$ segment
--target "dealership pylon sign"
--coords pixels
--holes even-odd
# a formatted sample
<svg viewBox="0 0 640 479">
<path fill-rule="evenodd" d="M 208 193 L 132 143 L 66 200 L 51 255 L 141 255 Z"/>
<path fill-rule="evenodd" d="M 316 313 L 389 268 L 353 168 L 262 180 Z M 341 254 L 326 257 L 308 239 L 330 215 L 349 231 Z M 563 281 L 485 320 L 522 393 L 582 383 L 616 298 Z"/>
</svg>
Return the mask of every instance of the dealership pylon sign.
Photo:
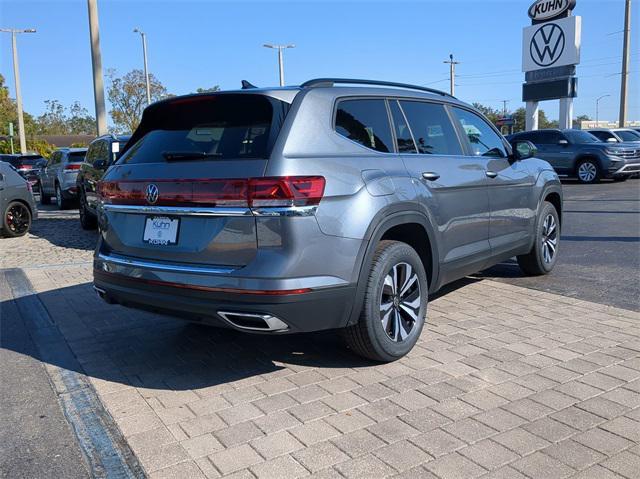
<svg viewBox="0 0 640 479">
<path fill-rule="evenodd" d="M 571 128 L 573 112 L 573 98 L 577 96 L 577 79 L 575 75 L 575 66 L 580 63 L 581 17 L 572 16 L 572 11 L 575 6 L 575 0 L 538 0 L 530 6 L 528 12 L 532 25 L 523 29 L 522 60 L 522 69 L 526 76 L 526 80 L 523 86 L 523 100 L 527 105 L 526 130 L 537 129 L 538 121 L 538 101 L 560 99 L 560 125 L 564 128 Z"/>
</svg>

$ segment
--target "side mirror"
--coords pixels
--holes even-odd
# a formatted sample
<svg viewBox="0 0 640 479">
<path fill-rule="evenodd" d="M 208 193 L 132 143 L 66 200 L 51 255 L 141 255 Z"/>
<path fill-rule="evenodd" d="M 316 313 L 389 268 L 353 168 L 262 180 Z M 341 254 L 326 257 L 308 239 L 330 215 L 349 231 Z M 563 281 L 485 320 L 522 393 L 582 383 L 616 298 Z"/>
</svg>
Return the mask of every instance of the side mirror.
<svg viewBox="0 0 640 479">
<path fill-rule="evenodd" d="M 609 143 L 617 143 L 618 141 L 617 139 L 613 137 L 608 137 L 610 138 L 607 138 L 606 142 Z"/>
<path fill-rule="evenodd" d="M 569 143 L 566 139 L 562 139 L 558 141 L 558 145 L 565 146 L 569 145 Z"/>
<path fill-rule="evenodd" d="M 93 167 L 96 169 L 102 170 L 106 169 L 108 165 L 106 160 L 102 159 L 99 159 L 94 162 Z"/>
<path fill-rule="evenodd" d="M 513 144 L 514 156 L 515 160 L 522 160 L 534 157 L 537 153 L 537 148 L 532 142 L 528 141 L 518 141 Z"/>
</svg>

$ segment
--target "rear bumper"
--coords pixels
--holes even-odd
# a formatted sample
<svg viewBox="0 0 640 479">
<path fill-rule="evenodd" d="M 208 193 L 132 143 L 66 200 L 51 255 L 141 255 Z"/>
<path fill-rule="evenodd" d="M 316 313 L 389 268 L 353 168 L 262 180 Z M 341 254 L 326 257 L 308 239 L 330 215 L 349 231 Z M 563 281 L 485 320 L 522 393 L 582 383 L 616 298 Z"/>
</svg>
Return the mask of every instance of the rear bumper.
<svg viewBox="0 0 640 479">
<path fill-rule="evenodd" d="M 174 283 L 107 272 L 94 264 L 94 286 L 104 300 L 130 307 L 165 314 L 195 322 L 250 332 L 260 332 L 274 334 L 306 332 L 345 327 L 352 308 L 355 294 L 355 286 L 341 286 L 307 290 L 292 293 L 284 291 L 280 294 L 270 290 L 269 294 L 257 293 L 254 289 L 243 292 L 237 290 L 205 287 L 192 284 Z M 263 317 L 270 316 L 287 325 L 276 330 L 262 330 L 239 326 L 230 320 L 236 312 Z"/>
</svg>

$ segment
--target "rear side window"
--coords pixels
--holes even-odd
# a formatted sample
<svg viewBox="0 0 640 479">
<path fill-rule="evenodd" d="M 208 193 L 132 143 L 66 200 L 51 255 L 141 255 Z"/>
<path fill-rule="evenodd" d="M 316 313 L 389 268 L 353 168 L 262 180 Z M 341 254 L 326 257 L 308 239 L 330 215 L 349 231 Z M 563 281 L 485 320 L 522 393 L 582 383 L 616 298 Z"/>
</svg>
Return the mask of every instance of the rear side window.
<svg viewBox="0 0 640 479">
<path fill-rule="evenodd" d="M 83 162 L 86 155 L 86 152 L 82 151 L 78 152 L 69 152 L 68 157 L 68 161 L 71 162 Z"/>
<path fill-rule="evenodd" d="M 269 158 L 271 144 L 274 142 L 284 117 L 285 109 L 283 102 L 260 95 L 246 94 L 223 94 L 200 97 L 184 97 L 157 104 L 146 110 L 141 123 L 129 142 L 132 146 L 125 151 L 117 163 L 152 163 L 170 161 L 193 161 L 207 159 L 230 159 Z"/>
<path fill-rule="evenodd" d="M 502 158 L 507 157 L 507 151 L 501 136 L 482 118 L 478 115 L 467 110 L 454 107 L 452 110 L 466 136 L 467 136 L 472 153 L 475 156 L 495 157 Z"/>
<path fill-rule="evenodd" d="M 381 152 L 393 152 L 393 143 L 388 114 L 384 99 L 356 99 L 339 101 L 337 110 L 335 128 L 339 134 L 368 148 Z"/>
<path fill-rule="evenodd" d="M 536 133 L 538 138 L 537 143 L 540 144 L 553 145 L 557 145 L 560 140 L 564 139 L 562 135 L 558 132 L 554 131 L 541 131 Z"/>
<path fill-rule="evenodd" d="M 401 101 L 400 103 L 407 118 L 417 145 L 418 152 L 422 154 L 455 155 L 462 155 L 462 150 L 454 128 L 443 105 L 432 103 L 413 101 Z"/>
</svg>

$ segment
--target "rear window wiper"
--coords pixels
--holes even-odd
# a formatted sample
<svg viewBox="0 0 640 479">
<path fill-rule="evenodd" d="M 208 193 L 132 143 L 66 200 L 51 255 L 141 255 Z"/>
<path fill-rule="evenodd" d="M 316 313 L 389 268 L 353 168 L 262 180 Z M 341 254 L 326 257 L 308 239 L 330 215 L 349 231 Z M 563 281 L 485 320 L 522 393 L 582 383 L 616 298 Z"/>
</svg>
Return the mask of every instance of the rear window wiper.
<svg viewBox="0 0 640 479">
<path fill-rule="evenodd" d="M 210 153 L 194 151 L 166 151 L 162 152 L 162 156 L 168 161 L 177 160 L 201 159 L 214 158 L 220 158 L 223 156 L 222 153 Z"/>
</svg>

